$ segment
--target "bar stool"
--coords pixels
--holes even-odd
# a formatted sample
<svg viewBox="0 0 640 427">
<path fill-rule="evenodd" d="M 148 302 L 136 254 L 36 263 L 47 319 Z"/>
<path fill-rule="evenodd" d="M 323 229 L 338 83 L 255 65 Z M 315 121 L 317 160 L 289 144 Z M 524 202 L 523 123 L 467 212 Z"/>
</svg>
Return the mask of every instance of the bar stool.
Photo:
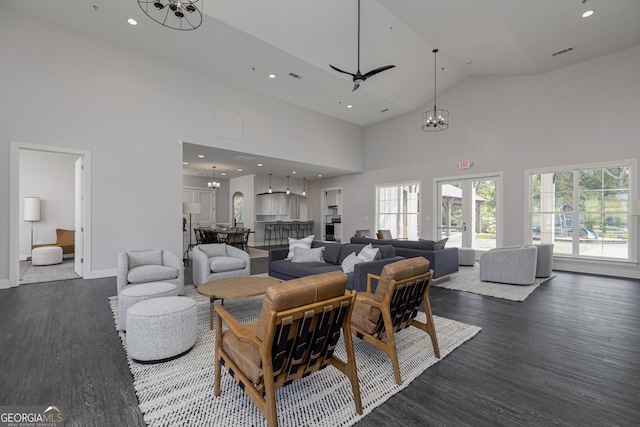
<svg viewBox="0 0 640 427">
<path fill-rule="evenodd" d="M 310 235 L 311 229 L 311 223 L 307 222 L 303 222 L 299 224 L 298 235 L 297 233 L 298 238 L 302 238 L 306 237 Z"/>
<path fill-rule="evenodd" d="M 265 239 L 264 237 L 265 246 L 271 245 L 271 241 L 274 240 L 277 242 L 275 243 L 279 245 L 281 238 L 279 225 L 274 223 L 270 223 L 265 225 Z"/>
<path fill-rule="evenodd" d="M 294 230 L 293 225 L 292 223 L 282 223 L 281 227 L 281 238 L 283 242 L 287 242 L 288 244 L 288 238 L 291 237 L 296 237 L 297 239 L 297 231 Z"/>
</svg>

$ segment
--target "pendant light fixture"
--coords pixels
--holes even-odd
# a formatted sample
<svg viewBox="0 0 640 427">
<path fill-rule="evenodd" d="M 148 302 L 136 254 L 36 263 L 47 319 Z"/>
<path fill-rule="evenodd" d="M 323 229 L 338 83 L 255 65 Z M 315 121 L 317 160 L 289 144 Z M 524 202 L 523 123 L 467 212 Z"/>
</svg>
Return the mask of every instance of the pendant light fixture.
<svg viewBox="0 0 640 427">
<path fill-rule="evenodd" d="M 289 180 L 290 176 L 287 176 L 287 185 L 286 194 L 289 195 L 290 193 L 289 184 Z"/>
<path fill-rule="evenodd" d="M 303 190 L 302 195 L 305 196 L 306 196 L 306 178 L 303 178 Z"/>
<path fill-rule="evenodd" d="M 220 182 L 216 182 L 215 174 L 216 168 L 217 167 L 213 166 L 213 180 L 214 181 L 208 182 L 208 188 L 214 190 L 220 187 L 221 183 Z"/>
<path fill-rule="evenodd" d="M 153 20 L 162 25 L 174 29 L 184 31 L 193 30 L 199 27 L 202 23 L 203 18 L 201 9 L 203 5 L 202 0 L 138 0 L 139 5 L 143 12 Z M 198 9 L 197 3 L 200 3 L 200 9 Z"/>
<path fill-rule="evenodd" d="M 269 174 L 269 186 L 268 193 L 272 193 L 272 185 L 271 187 L 272 181 L 272 174 Z"/>
<path fill-rule="evenodd" d="M 448 121 L 449 113 L 446 109 L 437 109 L 436 102 L 436 75 L 437 71 L 436 56 L 438 49 L 433 49 L 434 59 L 434 109 L 427 111 L 422 114 L 423 121 L 422 122 L 422 130 L 426 132 L 434 132 L 444 130 L 449 127 Z"/>
</svg>

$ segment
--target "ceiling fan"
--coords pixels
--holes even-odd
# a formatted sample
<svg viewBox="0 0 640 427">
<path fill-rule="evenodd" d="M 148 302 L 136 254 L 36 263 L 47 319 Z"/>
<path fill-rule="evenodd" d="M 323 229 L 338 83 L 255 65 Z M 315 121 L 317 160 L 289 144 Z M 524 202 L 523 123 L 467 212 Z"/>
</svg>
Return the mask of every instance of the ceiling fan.
<svg viewBox="0 0 640 427">
<path fill-rule="evenodd" d="M 344 71 L 330 64 L 329 63 L 330 67 L 339 72 L 350 75 L 353 77 L 354 86 L 352 91 L 355 91 L 366 79 L 371 77 L 381 72 L 395 67 L 395 65 L 388 65 L 379 67 L 364 74 L 361 73 L 360 68 L 360 0 L 358 0 L 358 46 L 357 53 L 358 57 L 357 62 L 357 70 L 355 74 L 350 72 Z"/>
</svg>

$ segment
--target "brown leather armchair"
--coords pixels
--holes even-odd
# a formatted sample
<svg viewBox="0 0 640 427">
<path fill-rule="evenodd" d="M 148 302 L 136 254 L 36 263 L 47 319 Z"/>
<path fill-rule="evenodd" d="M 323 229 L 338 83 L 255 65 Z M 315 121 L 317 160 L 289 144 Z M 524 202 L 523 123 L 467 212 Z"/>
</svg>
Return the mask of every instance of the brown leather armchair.
<svg viewBox="0 0 640 427">
<path fill-rule="evenodd" d="M 244 391 L 266 418 L 269 426 L 278 426 L 275 396 L 275 390 L 331 364 L 348 377 L 351 383 L 357 414 L 363 414 L 350 325 L 351 314 L 356 292 L 346 290 L 347 276 L 342 272 L 330 272 L 280 283 L 267 289 L 258 322 L 242 325 L 220 305 L 215 307 L 218 314 L 216 321 L 215 374 L 215 395 L 220 396 L 221 364 L 227 366 L 231 375 L 242 384 Z M 339 359 L 333 351 L 343 330 L 348 362 Z M 223 331 L 222 326 L 223 319 L 229 329 Z"/>
<path fill-rule="evenodd" d="M 378 230 L 377 233 L 377 239 L 393 239 L 392 235 L 390 230 Z"/>
<path fill-rule="evenodd" d="M 368 229 L 363 229 L 359 230 L 356 230 L 354 236 L 357 237 L 364 237 L 373 238 L 373 233 Z"/>
<path fill-rule="evenodd" d="M 429 261 L 422 257 L 416 257 L 389 264 L 384 267 L 380 276 L 369 274 L 367 282 L 367 292 L 358 292 L 351 319 L 353 334 L 386 353 L 391 358 L 396 384 L 401 385 L 402 383 L 395 343 L 395 334 L 408 326 L 414 326 L 426 332 L 430 336 L 436 358 L 440 358 L 440 353 L 430 305 L 428 297 L 428 293 L 433 273 L 429 268 Z M 426 323 L 419 322 L 414 319 L 421 304 L 426 315 Z M 376 290 L 372 292 L 371 283 L 372 279 L 378 279 Z"/>
</svg>

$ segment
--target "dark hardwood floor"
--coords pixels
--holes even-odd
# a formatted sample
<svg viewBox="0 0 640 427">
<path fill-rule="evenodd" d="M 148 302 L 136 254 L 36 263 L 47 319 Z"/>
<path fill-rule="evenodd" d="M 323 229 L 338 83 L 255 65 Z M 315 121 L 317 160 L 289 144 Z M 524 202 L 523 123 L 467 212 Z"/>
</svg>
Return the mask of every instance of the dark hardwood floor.
<svg viewBox="0 0 640 427">
<path fill-rule="evenodd" d="M 557 272 L 557 277 L 544 284 L 522 303 L 432 287 L 431 301 L 434 314 L 483 327 L 483 331 L 424 373 L 406 388 L 361 421 L 358 426 L 544 426 L 555 425 L 578 426 L 637 426 L 640 422 L 640 281 Z M 58 405 L 66 418 L 66 425 L 87 426 L 143 426 L 144 422 L 138 406 L 124 352 L 114 328 L 107 298 L 116 293 L 115 278 L 76 280 L 27 285 L 0 291 L 0 405 Z"/>
</svg>

